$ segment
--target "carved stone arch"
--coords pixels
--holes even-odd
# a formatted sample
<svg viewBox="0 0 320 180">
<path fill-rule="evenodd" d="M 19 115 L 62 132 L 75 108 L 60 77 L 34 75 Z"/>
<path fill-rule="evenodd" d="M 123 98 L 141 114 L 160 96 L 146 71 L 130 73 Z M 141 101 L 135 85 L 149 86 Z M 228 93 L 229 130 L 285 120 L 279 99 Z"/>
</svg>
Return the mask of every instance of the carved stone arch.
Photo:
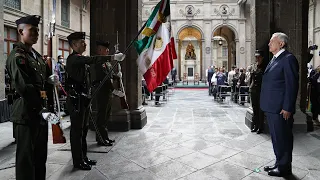
<svg viewBox="0 0 320 180">
<path fill-rule="evenodd" d="M 239 40 L 239 35 L 237 30 L 235 26 L 229 23 L 227 24 L 218 24 L 213 27 L 213 30 L 211 34 L 211 37 L 213 37 L 215 32 L 220 28 L 223 27 L 227 27 L 231 30 L 232 30 L 235 36 L 235 41 Z"/>
<path fill-rule="evenodd" d="M 187 28 L 193 28 L 199 32 L 201 36 L 201 39 L 200 40 L 204 38 L 204 34 L 202 30 L 199 25 L 194 24 L 191 26 L 187 25 L 189 24 L 185 24 L 183 25 L 179 28 L 179 29 L 177 33 L 176 39 L 179 40 L 179 35 L 180 37 L 181 32 Z"/>
</svg>

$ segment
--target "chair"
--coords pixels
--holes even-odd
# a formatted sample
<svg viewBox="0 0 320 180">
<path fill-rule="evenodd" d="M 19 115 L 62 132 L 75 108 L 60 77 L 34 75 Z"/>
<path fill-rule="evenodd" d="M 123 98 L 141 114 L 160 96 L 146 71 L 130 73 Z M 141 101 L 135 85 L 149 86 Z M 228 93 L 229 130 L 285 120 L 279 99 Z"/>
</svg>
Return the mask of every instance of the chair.
<svg viewBox="0 0 320 180">
<path fill-rule="evenodd" d="M 245 103 L 248 101 L 249 95 L 249 86 L 241 86 L 239 87 L 238 96 L 238 104 Z"/>
<path fill-rule="evenodd" d="M 172 80 L 172 82 L 169 82 L 168 89 L 168 95 L 173 95 L 175 91 L 175 84 Z"/>
<path fill-rule="evenodd" d="M 183 76 L 182 84 L 184 85 L 185 81 L 186 82 L 188 86 L 188 82 L 187 73 L 184 73 Z"/>
<path fill-rule="evenodd" d="M 231 97 L 231 88 L 232 90 L 231 86 L 224 85 L 220 85 L 219 87 L 218 85 L 218 91 L 217 98 L 218 102 L 222 102 L 224 98 L 225 100 L 226 98 L 227 97 Z"/>
<path fill-rule="evenodd" d="M 199 77 L 199 73 L 195 73 L 194 80 L 194 85 L 197 83 L 199 85 L 200 78 Z"/>
</svg>

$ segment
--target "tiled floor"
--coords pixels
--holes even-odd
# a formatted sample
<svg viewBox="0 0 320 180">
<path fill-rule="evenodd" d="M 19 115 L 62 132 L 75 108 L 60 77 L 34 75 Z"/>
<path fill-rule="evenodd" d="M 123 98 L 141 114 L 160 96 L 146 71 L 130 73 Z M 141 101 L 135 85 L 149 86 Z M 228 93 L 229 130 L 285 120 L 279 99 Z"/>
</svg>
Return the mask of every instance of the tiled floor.
<svg viewBox="0 0 320 180">
<path fill-rule="evenodd" d="M 206 90 L 176 90 L 167 103 L 157 107 L 150 101 L 146 108 L 148 119 L 147 125 L 142 130 L 132 130 L 128 132 L 112 132 L 111 136 L 117 139 L 115 146 L 108 148 L 96 146 L 94 132 L 88 134 L 89 157 L 98 160 L 98 164 L 90 171 L 77 171 L 72 168 L 70 144 L 54 145 L 49 141 L 49 151 L 47 167 L 47 179 L 54 180 L 148 180 L 171 180 L 175 179 L 188 180 L 236 180 L 240 179 L 249 180 L 258 180 L 281 179 L 268 177 L 263 170 L 263 166 L 274 163 L 274 155 L 269 135 L 262 135 L 252 134 L 244 124 L 246 108 L 232 103 L 219 104 L 213 101 L 212 97 L 208 96 Z M 295 139 L 293 163 L 293 176 L 288 179 L 301 179 L 305 180 L 320 179 L 320 130 L 311 133 L 295 134 Z M 14 179 L 14 152 L 14 145 L 8 145 L 12 140 L 10 134 L 10 125 L 4 129 L 0 123 L 0 133 L 6 134 L 0 138 L 2 150 L 0 150 L 0 179 Z"/>
</svg>

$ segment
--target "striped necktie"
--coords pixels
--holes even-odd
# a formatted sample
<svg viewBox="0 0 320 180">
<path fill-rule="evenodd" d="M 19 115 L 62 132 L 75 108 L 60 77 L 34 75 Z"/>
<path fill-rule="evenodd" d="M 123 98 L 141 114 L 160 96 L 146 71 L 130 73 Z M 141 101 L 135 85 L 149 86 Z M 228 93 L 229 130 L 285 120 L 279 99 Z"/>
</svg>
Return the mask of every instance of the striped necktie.
<svg viewBox="0 0 320 180">
<path fill-rule="evenodd" d="M 276 58 L 274 55 L 273 57 L 270 61 L 268 65 L 269 66 L 273 63 Z"/>
</svg>

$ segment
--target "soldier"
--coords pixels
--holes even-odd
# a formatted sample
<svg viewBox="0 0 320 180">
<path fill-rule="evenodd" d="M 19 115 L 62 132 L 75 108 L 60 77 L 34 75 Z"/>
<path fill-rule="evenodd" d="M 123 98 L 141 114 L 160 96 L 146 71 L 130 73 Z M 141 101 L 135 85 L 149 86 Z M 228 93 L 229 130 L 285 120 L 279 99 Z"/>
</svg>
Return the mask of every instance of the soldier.
<svg viewBox="0 0 320 180">
<path fill-rule="evenodd" d="M 51 75 L 51 71 L 39 53 L 31 47 L 38 42 L 39 32 L 38 24 L 40 20 L 40 16 L 33 15 L 20 18 L 16 21 L 20 42 L 16 43 L 6 62 L 7 69 L 11 80 L 11 84 L 13 95 L 12 115 L 11 118 L 15 125 L 16 151 L 16 180 L 44 180 L 46 176 L 47 144 L 48 140 L 48 127 L 47 118 L 43 118 L 43 113 L 53 109 L 53 93 L 52 95 L 53 88 L 52 84 L 56 85 L 59 83 L 57 75 Z M 48 104 L 52 105 L 49 107 L 46 105 Z"/>
<path fill-rule="evenodd" d="M 101 87 L 98 92 L 96 100 L 97 110 L 96 122 L 99 133 L 96 130 L 96 140 L 99 146 L 112 146 L 115 141 L 110 139 L 108 135 L 107 123 L 109 120 L 111 114 L 112 98 L 112 92 L 123 97 L 124 95 L 123 93 L 118 91 L 114 89 L 113 84 L 112 78 L 120 78 L 121 78 L 121 72 L 117 75 L 111 73 L 112 79 L 110 77 Z M 97 88 L 104 78 L 111 70 L 112 65 L 108 62 L 103 64 L 99 64 L 91 65 L 91 77 L 93 80 L 92 87 L 93 85 L 93 91 L 97 91 Z M 109 42 L 96 41 L 97 48 L 96 53 L 98 55 L 105 56 L 109 54 Z"/>
<path fill-rule="evenodd" d="M 252 73 L 250 77 L 250 89 L 251 97 L 253 112 L 253 121 L 251 127 L 251 132 L 257 132 L 257 134 L 263 133 L 264 127 L 264 114 L 262 110 L 260 108 L 260 96 L 262 80 L 263 74 L 265 70 L 266 66 L 265 64 L 266 64 L 263 59 L 263 52 L 260 50 L 256 50 L 255 54 L 256 60 L 256 66 Z"/>
<path fill-rule="evenodd" d="M 68 92 L 67 103 L 68 109 L 70 113 L 71 124 L 70 137 L 71 147 L 73 162 L 74 167 L 83 170 L 91 170 L 91 165 L 95 165 L 97 161 L 88 159 L 87 154 L 87 147 L 86 138 L 88 130 L 88 119 L 90 96 L 90 91 L 89 82 L 87 74 L 88 70 L 86 69 L 86 65 L 93 64 L 101 64 L 105 62 L 109 61 L 113 59 L 118 61 L 122 61 L 126 56 L 120 53 L 113 56 L 102 56 L 90 57 L 82 56 L 82 54 L 86 49 L 85 36 L 85 32 L 77 32 L 70 34 L 67 38 L 70 46 L 73 50 L 72 54 L 69 55 L 67 59 L 66 74 L 67 72 L 67 88 Z"/>
</svg>

